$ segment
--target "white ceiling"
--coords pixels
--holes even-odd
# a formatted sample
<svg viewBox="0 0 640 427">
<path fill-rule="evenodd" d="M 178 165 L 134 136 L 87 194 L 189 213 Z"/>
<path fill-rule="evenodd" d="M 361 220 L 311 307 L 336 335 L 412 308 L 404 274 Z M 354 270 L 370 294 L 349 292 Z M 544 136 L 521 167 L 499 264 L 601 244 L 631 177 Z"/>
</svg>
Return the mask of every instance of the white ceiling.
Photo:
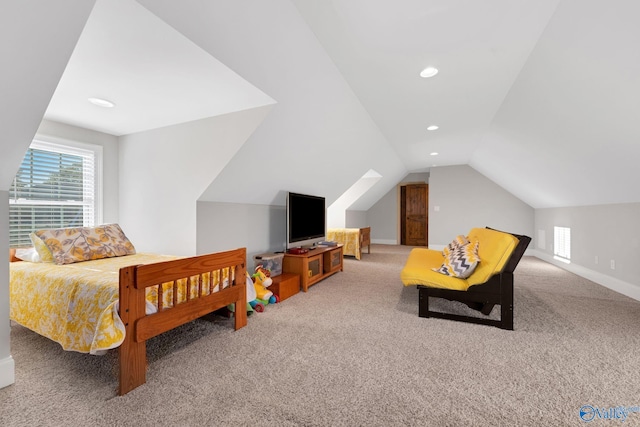
<svg viewBox="0 0 640 427">
<path fill-rule="evenodd" d="M 273 99 L 240 77 L 216 59 L 133 0 L 98 0 L 90 16 L 46 112 L 45 118 L 119 136 L 219 115 L 274 103 Z M 88 97 L 98 97 L 114 102 L 117 107 L 109 109 L 89 104 Z"/>
<path fill-rule="evenodd" d="M 640 103 L 640 27 L 636 21 L 640 13 L 640 2 L 629 0 L 615 1 L 615 7 L 601 0 L 400 0 L 396 1 L 338 0 L 315 2 L 293 0 L 296 5 L 364 105 L 411 172 L 442 165 L 468 164 L 535 208 L 633 202 L 640 202 L 640 170 L 635 163 L 640 157 L 640 132 L 637 126 Z M 416 76 L 427 65 L 436 66 L 441 72 L 427 81 Z M 425 131 L 430 123 L 441 126 L 436 132 Z"/>
<path fill-rule="evenodd" d="M 468 164 L 535 208 L 640 201 L 640 193 L 636 188 L 640 173 L 635 163 L 640 156 L 639 132 L 635 125 L 640 105 L 640 28 L 635 21 L 640 14 L 640 2 L 621 0 L 613 7 L 599 0 L 360 0 L 291 0 L 409 172 L 427 171 L 434 166 Z M 270 98 L 133 0 L 98 1 L 47 111 L 46 118 L 120 135 L 273 103 Z M 117 108 L 107 111 L 86 103 L 89 96 L 101 96 L 116 102 Z M 428 65 L 439 67 L 440 73 L 431 79 L 420 79 L 419 72 Z M 435 132 L 425 130 L 432 123 L 441 127 Z M 224 0 L 214 2 L 224 11 Z"/>
<path fill-rule="evenodd" d="M 317 1 L 293 0 L 300 11 L 390 143 L 394 145 L 409 171 L 423 171 L 434 165 L 467 164 L 538 39 L 558 0 L 531 1 L 491 0 L 486 1 L 416 0 L 382 1 L 358 0 Z M 418 75 L 426 66 L 436 66 L 440 72 L 429 80 Z M 438 131 L 426 131 L 431 123 L 439 126 Z M 430 157 L 431 152 L 439 152 L 437 158 Z"/>
</svg>

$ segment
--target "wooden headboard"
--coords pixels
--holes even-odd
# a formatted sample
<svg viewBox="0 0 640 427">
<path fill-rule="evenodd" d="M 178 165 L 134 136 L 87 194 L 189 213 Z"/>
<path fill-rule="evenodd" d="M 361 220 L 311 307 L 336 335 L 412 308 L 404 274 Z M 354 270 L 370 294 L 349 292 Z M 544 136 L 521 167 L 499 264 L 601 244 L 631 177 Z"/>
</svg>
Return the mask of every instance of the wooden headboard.
<svg viewBox="0 0 640 427">
<path fill-rule="evenodd" d="M 18 258 L 17 259 L 15 255 L 16 253 L 16 248 L 10 248 L 9 251 L 9 261 L 11 262 L 15 262 L 22 261 L 22 260 Z"/>
</svg>

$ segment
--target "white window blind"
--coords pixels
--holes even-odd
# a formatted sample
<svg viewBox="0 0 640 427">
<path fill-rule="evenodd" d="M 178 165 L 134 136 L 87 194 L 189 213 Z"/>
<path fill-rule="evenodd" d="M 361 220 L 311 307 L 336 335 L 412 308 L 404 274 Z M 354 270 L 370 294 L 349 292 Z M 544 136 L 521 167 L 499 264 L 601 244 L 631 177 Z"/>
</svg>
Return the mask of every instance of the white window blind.
<svg viewBox="0 0 640 427">
<path fill-rule="evenodd" d="M 30 245 L 29 233 L 39 229 L 95 225 L 98 208 L 98 163 L 101 159 L 101 147 L 97 146 L 95 150 L 41 141 L 33 141 L 23 160 L 9 192 L 10 230 L 10 245 L 13 247 Z"/>
<path fill-rule="evenodd" d="M 554 226 L 554 256 L 559 259 L 566 261 L 569 261 L 571 258 L 571 231 L 569 227 L 562 227 Z"/>
</svg>

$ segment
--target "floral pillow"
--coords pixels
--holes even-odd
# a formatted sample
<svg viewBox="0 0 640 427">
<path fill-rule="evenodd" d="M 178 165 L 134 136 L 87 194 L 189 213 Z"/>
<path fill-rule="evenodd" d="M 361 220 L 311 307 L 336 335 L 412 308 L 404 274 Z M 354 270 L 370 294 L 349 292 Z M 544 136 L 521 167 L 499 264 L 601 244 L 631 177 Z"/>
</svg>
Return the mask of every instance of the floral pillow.
<svg viewBox="0 0 640 427">
<path fill-rule="evenodd" d="M 91 260 L 135 254 L 135 249 L 118 224 L 108 224 L 95 227 L 83 227 L 41 230 L 36 231 L 35 235 L 46 245 L 52 256 L 53 262 L 59 265 Z"/>
</svg>

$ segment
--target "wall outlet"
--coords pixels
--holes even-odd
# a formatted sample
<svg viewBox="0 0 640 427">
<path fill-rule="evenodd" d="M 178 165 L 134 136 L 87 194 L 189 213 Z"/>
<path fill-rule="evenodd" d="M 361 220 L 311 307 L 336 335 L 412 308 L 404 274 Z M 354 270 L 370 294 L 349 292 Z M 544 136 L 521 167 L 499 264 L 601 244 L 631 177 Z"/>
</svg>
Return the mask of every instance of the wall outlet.
<svg viewBox="0 0 640 427">
<path fill-rule="evenodd" d="M 599 258 L 596 254 L 595 259 L 595 264 L 598 264 L 599 262 Z"/>
<path fill-rule="evenodd" d="M 612 259 L 610 262 L 610 268 L 613 270 L 615 270 L 615 260 Z"/>
</svg>

